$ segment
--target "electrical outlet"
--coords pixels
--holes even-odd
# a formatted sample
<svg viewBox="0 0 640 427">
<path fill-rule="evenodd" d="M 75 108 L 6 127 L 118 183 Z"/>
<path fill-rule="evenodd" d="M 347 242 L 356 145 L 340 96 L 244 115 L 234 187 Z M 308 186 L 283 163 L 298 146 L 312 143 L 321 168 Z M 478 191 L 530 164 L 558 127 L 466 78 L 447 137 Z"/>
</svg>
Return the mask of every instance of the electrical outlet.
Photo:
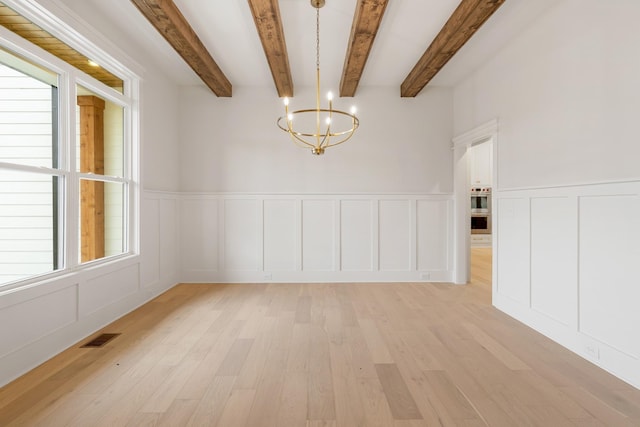
<svg viewBox="0 0 640 427">
<path fill-rule="evenodd" d="M 272 274 L 270 273 L 266 273 L 268 274 L 264 274 L 263 279 L 266 280 L 272 280 Z"/>
<path fill-rule="evenodd" d="M 421 273 L 420 276 L 421 280 L 429 280 L 430 278 L 430 273 Z"/>
<path fill-rule="evenodd" d="M 599 360 L 600 356 L 599 351 L 599 347 L 595 345 L 586 345 L 585 348 L 586 353 L 591 357 L 596 360 Z"/>
</svg>

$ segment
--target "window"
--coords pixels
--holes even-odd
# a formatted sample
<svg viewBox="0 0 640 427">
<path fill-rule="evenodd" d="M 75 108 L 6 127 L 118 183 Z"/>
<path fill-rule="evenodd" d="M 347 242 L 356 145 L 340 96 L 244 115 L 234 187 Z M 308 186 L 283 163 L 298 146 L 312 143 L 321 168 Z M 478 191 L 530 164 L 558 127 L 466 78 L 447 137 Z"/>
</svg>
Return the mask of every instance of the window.
<svg viewBox="0 0 640 427">
<path fill-rule="evenodd" d="M 124 108 L 116 103 L 106 100 L 88 89 L 77 85 L 76 140 L 76 168 L 80 175 L 79 187 L 80 213 L 80 262 L 86 262 L 108 256 L 121 254 L 126 249 L 124 243 L 124 215 L 126 187 L 127 181 L 124 175 L 123 130 Z"/>
<path fill-rule="evenodd" d="M 132 227 L 135 217 L 134 177 L 137 173 L 134 160 L 132 99 L 127 88 L 133 87 L 135 75 L 128 80 L 110 79 L 116 83 L 110 85 L 44 53 L 34 54 L 28 42 L 0 34 L 0 287 L 38 278 L 43 275 L 79 269 L 85 265 L 132 253 L 134 246 Z"/>
<path fill-rule="evenodd" d="M 59 235 L 61 230 L 59 212 L 62 177 L 57 170 L 58 163 L 57 118 L 58 102 L 57 91 L 58 76 L 10 54 L 0 50 L 0 161 L 5 163 L 0 169 L 0 284 L 56 270 L 61 267 L 60 258 Z"/>
</svg>

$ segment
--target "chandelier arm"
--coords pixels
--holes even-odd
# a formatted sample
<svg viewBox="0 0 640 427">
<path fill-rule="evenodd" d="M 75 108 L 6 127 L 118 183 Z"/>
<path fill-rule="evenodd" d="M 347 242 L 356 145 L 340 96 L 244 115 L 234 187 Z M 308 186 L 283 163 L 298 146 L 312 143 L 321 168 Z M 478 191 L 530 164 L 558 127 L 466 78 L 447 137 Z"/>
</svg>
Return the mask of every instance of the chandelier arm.
<svg viewBox="0 0 640 427">
<path fill-rule="evenodd" d="M 285 105 L 285 115 L 284 117 L 286 121 L 287 125 L 287 130 L 293 142 L 298 146 L 302 148 L 304 148 L 296 139 L 293 134 L 292 121 L 290 117 L 291 117 L 289 113 L 288 102 L 286 102 Z M 279 118 L 277 125 L 282 128 L 282 126 L 280 126 L 280 120 Z M 305 142 L 303 141 L 301 140 L 301 142 Z"/>
<path fill-rule="evenodd" d="M 339 132 L 333 133 L 329 136 L 333 137 L 337 137 L 349 134 L 354 133 L 357 128 L 356 126 L 356 128 L 352 128 L 348 130 Z"/>
<path fill-rule="evenodd" d="M 284 117 L 280 117 L 277 122 L 277 126 L 282 130 L 288 133 L 296 145 L 302 148 L 306 148 L 305 146 L 315 148 L 315 145 L 308 142 L 304 140 L 301 136 L 315 136 L 313 135 L 308 135 L 297 132 L 292 129 L 288 120 L 287 119 L 288 128 L 283 127 L 280 122 Z M 299 145 L 298 141 L 305 145 Z"/>
<path fill-rule="evenodd" d="M 298 146 L 302 148 L 308 148 L 306 147 L 315 148 L 317 147 L 315 145 L 308 142 L 298 136 L 297 136 L 295 132 L 289 134 L 294 143 Z M 304 144 L 305 145 L 301 145 L 300 143 Z"/>
<path fill-rule="evenodd" d="M 327 129 L 326 127 L 325 136 L 321 144 L 320 145 L 321 148 L 325 143 L 326 141 L 326 146 L 331 146 L 330 143 L 330 139 L 334 136 L 331 132 L 331 127 L 333 112 L 332 103 L 332 99 L 329 99 L 328 120 Z"/>
<path fill-rule="evenodd" d="M 301 137 L 302 135 L 292 129 L 291 122 L 290 120 L 287 120 L 288 124 L 289 133 L 293 141 L 299 146 L 303 148 L 305 148 L 304 146 L 297 143 L 297 141 L 307 146 L 312 148 L 316 148 L 316 146 L 315 145 L 308 142 Z"/>
<path fill-rule="evenodd" d="M 290 136 L 294 142 L 298 141 L 305 145 L 306 145 L 312 148 L 315 148 L 315 145 L 308 142 L 304 140 L 298 132 L 296 132 L 292 129 L 291 122 L 290 120 L 287 120 L 288 127 Z M 302 146 L 298 144 L 298 145 L 302 147 Z"/>
<path fill-rule="evenodd" d="M 340 141 L 336 142 L 335 143 L 326 145 L 325 148 L 333 147 L 341 144 L 347 141 L 353 136 L 354 132 L 351 132 L 346 138 Z"/>
<path fill-rule="evenodd" d="M 344 139 L 339 141 L 332 144 L 328 144 L 325 148 L 336 146 L 341 144 L 347 141 L 352 137 L 359 125 L 359 122 L 355 117 L 353 121 L 353 126 L 351 130 L 349 131 L 342 132 L 334 135 L 334 136 L 338 136 L 346 134 L 349 134 Z"/>
<path fill-rule="evenodd" d="M 331 126 L 332 125 L 328 124 L 326 130 L 324 134 L 324 137 L 320 145 L 320 147 L 326 146 L 324 147 L 330 146 L 330 139 L 335 135 L 331 133 Z"/>
</svg>

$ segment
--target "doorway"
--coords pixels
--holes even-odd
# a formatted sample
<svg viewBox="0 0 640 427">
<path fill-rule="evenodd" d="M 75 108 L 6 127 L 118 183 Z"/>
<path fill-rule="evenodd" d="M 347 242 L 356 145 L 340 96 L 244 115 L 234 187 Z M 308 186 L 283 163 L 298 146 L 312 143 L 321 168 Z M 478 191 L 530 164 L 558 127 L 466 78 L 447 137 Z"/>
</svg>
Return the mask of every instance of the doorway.
<svg viewBox="0 0 640 427">
<path fill-rule="evenodd" d="M 472 145 L 467 151 L 468 177 L 468 185 L 470 193 L 470 201 L 469 208 L 470 215 L 471 237 L 470 241 L 472 247 L 491 247 L 492 239 L 492 193 L 493 171 L 493 140 L 489 139 Z"/>
<path fill-rule="evenodd" d="M 466 153 L 468 172 L 469 202 L 470 230 L 470 257 L 469 261 L 470 283 L 484 288 L 488 285 L 490 291 L 491 283 L 491 267 L 493 235 L 492 225 L 493 209 L 493 137 L 473 144 L 468 148 Z"/>
<path fill-rule="evenodd" d="M 497 209 L 495 209 L 498 184 L 497 164 L 498 132 L 498 120 L 492 120 L 453 139 L 454 161 L 454 192 L 455 208 L 454 231 L 454 260 L 455 264 L 453 282 L 457 284 L 470 284 L 472 264 L 472 255 L 482 254 L 485 264 L 489 255 L 491 283 L 495 286 L 495 280 L 497 243 Z M 472 234 L 472 217 L 483 216 L 475 221 L 477 225 L 484 224 L 484 230 Z M 471 204 L 472 188 L 475 195 L 484 195 L 484 201 L 478 200 L 473 213 Z"/>
</svg>

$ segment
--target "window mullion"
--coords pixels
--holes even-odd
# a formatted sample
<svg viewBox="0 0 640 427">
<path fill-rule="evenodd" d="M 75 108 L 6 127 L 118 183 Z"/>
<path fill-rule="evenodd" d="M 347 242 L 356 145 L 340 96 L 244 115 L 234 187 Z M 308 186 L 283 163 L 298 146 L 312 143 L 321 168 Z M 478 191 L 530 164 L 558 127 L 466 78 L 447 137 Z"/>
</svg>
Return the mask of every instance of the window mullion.
<svg viewBox="0 0 640 427">
<path fill-rule="evenodd" d="M 56 168 L 52 168 L 46 167 L 25 165 L 17 163 L 11 163 L 0 161 L 0 169 L 12 170 L 17 171 L 39 174 L 52 175 L 64 175 L 64 171 L 62 171 Z"/>
<path fill-rule="evenodd" d="M 60 130 L 61 150 L 65 155 L 62 163 L 68 174 L 65 196 L 66 206 L 64 226 L 65 230 L 64 234 L 65 238 L 65 267 L 73 268 L 79 264 L 79 230 L 80 226 L 79 179 L 76 162 L 76 101 L 76 86 L 73 72 L 64 74 L 64 83 L 60 85 L 64 89 L 60 109 L 66 113 L 61 115 L 61 126 Z"/>
<path fill-rule="evenodd" d="M 95 181 L 99 181 L 117 183 L 125 183 L 129 181 L 122 177 L 106 175 L 102 175 L 90 173 L 78 173 L 77 175 L 79 179 L 83 179 Z"/>
</svg>

